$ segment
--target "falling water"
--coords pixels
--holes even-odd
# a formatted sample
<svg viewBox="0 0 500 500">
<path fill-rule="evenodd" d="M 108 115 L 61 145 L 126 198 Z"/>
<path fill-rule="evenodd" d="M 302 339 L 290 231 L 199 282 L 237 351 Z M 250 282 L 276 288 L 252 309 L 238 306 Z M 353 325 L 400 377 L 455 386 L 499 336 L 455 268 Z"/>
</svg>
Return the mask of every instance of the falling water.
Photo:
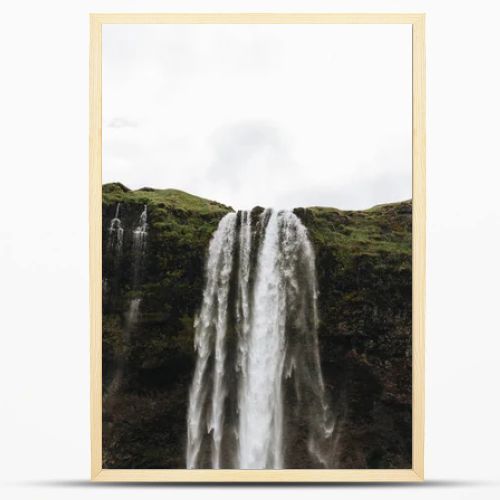
<svg viewBox="0 0 500 500">
<path fill-rule="evenodd" d="M 331 466 L 333 421 L 325 396 L 325 389 L 321 371 L 317 334 L 318 318 L 314 252 L 302 222 L 290 211 L 265 210 L 252 227 L 252 212 L 230 213 L 223 218 L 210 243 L 206 267 L 206 282 L 201 310 L 195 325 L 195 348 L 198 356 L 189 399 L 187 467 L 238 468 L 245 469 L 284 468 L 286 455 L 285 425 L 306 428 L 303 450 L 317 466 Z M 291 380 L 293 405 L 285 405 L 285 395 L 290 385 Z M 232 390 L 237 392 L 235 409 L 231 406 L 228 395 Z M 236 342 L 231 342 L 228 331 L 236 333 Z M 231 433 L 236 434 L 236 447 L 232 446 Z"/>
<path fill-rule="evenodd" d="M 257 263 L 256 278 L 253 294 L 253 309 L 251 317 L 251 327 L 245 347 L 248 351 L 247 368 L 247 375 L 242 387 L 239 427 L 240 448 L 239 453 L 240 468 L 256 469 L 261 468 L 282 468 L 282 429 L 283 411 L 281 381 L 285 351 L 285 296 L 283 288 L 283 276 L 280 270 L 280 238 L 277 212 L 273 212 L 269 220 Z"/>
<path fill-rule="evenodd" d="M 125 331 L 129 337 L 131 331 L 137 322 L 139 313 L 139 309 L 141 301 L 141 298 L 133 298 L 130 302 L 128 310 L 126 316 L 126 322 Z M 128 342 L 129 338 L 124 339 Z"/>
<path fill-rule="evenodd" d="M 147 205 L 144 205 L 143 210 L 140 215 L 139 220 L 139 224 L 133 232 L 132 255 L 133 253 L 133 283 L 134 289 L 139 284 L 140 272 L 141 274 L 146 248 L 148 231 L 147 214 Z"/>
<path fill-rule="evenodd" d="M 134 250 L 138 252 L 142 252 L 145 250 L 147 233 L 148 228 L 147 217 L 147 205 L 144 205 L 143 210 L 140 215 L 139 220 L 139 224 L 133 232 L 133 242 Z"/>
<path fill-rule="evenodd" d="M 117 393 L 122 386 L 127 355 L 127 350 L 129 346 L 131 335 L 139 319 L 140 308 L 142 299 L 139 297 L 134 297 L 129 300 L 122 332 L 122 352 L 118 355 L 117 367 L 106 396 L 109 397 Z M 132 289 L 137 290 L 141 283 L 141 275 L 143 268 L 146 249 L 147 233 L 148 228 L 147 219 L 147 207 L 145 204 L 140 215 L 138 225 L 133 232 L 132 249 Z M 117 231 L 117 227 L 120 232 L 116 234 L 116 241 L 119 242 L 119 249 L 121 252 L 123 236 L 123 228 L 119 216 L 120 204 L 118 204 L 116 209 L 115 218 L 111 221 L 110 231 Z"/>
<path fill-rule="evenodd" d="M 188 425 L 188 439 L 187 468 L 195 468 L 197 465 L 205 427 L 212 433 L 212 467 L 217 469 L 220 465 L 220 450 L 223 427 L 223 407 L 226 394 L 224 384 L 225 340 L 227 325 L 227 309 L 229 290 L 229 283 L 233 260 L 233 249 L 235 237 L 236 214 L 230 213 L 222 219 L 210 243 L 206 272 L 206 285 L 203 296 L 203 301 L 200 314 L 195 323 L 195 349 L 199 353 L 190 394 Z M 207 395 L 206 382 L 209 357 L 214 357 L 213 366 L 213 381 L 211 410 L 206 422 L 202 422 L 205 402 Z"/>
<path fill-rule="evenodd" d="M 147 205 L 144 205 L 143 209 L 139 217 L 138 227 L 133 231 L 132 252 L 132 288 L 136 290 L 139 286 L 141 281 L 141 274 L 143 269 L 146 247 L 148 226 L 147 219 Z M 130 300 L 126 318 L 125 332 L 130 336 L 130 332 L 137 322 L 141 303 L 141 297 L 136 297 Z"/>
<path fill-rule="evenodd" d="M 238 348 L 236 365 L 236 369 L 239 374 L 238 401 L 238 408 L 243 409 L 247 401 L 245 396 L 248 382 L 248 341 L 250 333 L 250 319 L 251 315 L 250 302 L 250 282 L 252 240 L 251 213 L 247 211 L 241 212 L 241 224 L 239 236 L 238 277 L 238 281 L 236 311 L 236 329 L 238 333 Z M 237 434 L 241 435 L 240 430 Z"/>
<path fill-rule="evenodd" d="M 110 224 L 108 231 L 109 237 L 108 244 L 111 251 L 116 251 L 117 255 L 121 253 L 123 245 L 123 235 L 124 231 L 122 223 L 119 217 L 120 215 L 120 211 L 121 203 L 117 203 L 115 211 L 115 215 Z"/>
</svg>

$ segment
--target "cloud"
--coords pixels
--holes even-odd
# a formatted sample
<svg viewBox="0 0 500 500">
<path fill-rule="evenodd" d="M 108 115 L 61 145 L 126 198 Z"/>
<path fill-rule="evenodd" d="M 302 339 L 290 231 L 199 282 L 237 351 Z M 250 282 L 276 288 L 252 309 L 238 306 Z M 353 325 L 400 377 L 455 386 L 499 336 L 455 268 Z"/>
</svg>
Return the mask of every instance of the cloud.
<svg viewBox="0 0 500 500">
<path fill-rule="evenodd" d="M 228 125 L 216 131 L 212 138 L 212 145 L 214 152 L 214 158 L 207 172 L 206 180 L 213 180 L 218 183 L 228 183 L 233 186 L 239 184 L 249 178 L 261 175 L 267 175 L 271 169 L 281 172 L 290 161 L 287 142 L 282 131 L 276 126 L 268 122 L 253 122 L 249 121 Z"/>
<path fill-rule="evenodd" d="M 106 125 L 110 128 L 135 128 L 139 125 L 138 124 L 135 120 L 132 120 L 128 118 L 122 117 L 114 117 L 114 118 L 110 120 Z"/>
<path fill-rule="evenodd" d="M 328 186 L 322 185 L 308 186 L 304 188 L 289 191 L 282 196 L 283 208 L 290 208 L 316 206 L 334 207 L 345 210 L 355 210 L 366 209 L 381 204 L 405 200 L 412 198 L 412 187 L 411 172 L 401 172 L 383 172 L 371 177 L 359 178 L 338 186 L 332 185 Z"/>
<path fill-rule="evenodd" d="M 271 121 L 257 121 L 250 120 L 237 122 L 219 128 L 209 137 L 208 146 L 211 156 L 208 160 L 208 166 L 204 172 L 193 184 L 193 189 L 200 193 L 209 193 L 208 196 L 238 208 L 250 208 L 258 204 L 269 206 L 279 205 L 279 195 L 285 187 L 294 182 L 293 170 L 297 167 L 292 158 L 293 147 L 284 130 Z"/>
<path fill-rule="evenodd" d="M 134 189 L 144 186 L 180 189 L 239 208 L 250 208 L 256 205 L 287 208 L 299 206 L 326 205 L 355 209 L 411 197 L 411 25 L 108 25 L 103 28 L 103 151 L 103 182 L 118 180 Z"/>
</svg>

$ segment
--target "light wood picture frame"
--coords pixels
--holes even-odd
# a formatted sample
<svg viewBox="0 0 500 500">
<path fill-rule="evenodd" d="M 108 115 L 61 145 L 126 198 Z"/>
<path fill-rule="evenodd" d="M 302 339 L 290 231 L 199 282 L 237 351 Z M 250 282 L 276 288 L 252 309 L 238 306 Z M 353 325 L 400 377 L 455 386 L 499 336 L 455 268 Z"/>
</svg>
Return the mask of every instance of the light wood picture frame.
<svg viewBox="0 0 500 500">
<path fill-rule="evenodd" d="M 90 14 L 90 213 L 90 315 L 91 417 L 91 480 L 96 481 L 125 482 L 138 481 L 161 482 L 384 482 L 415 482 L 424 480 L 424 332 L 425 310 L 425 220 L 426 216 L 425 183 L 425 14 L 305 13 L 161 13 L 127 14 Z M 102 26 L 108 24 L 404 24 L 412 26 L 412 131 L 413 162 L 412 279 L 412 469 L 332 469 L 328 470 L 310 469 L 255 470 L 203 469 L 104 469 L 102 463 L 102 205 L 101 159 L 102 151 Z"/>
</svg>

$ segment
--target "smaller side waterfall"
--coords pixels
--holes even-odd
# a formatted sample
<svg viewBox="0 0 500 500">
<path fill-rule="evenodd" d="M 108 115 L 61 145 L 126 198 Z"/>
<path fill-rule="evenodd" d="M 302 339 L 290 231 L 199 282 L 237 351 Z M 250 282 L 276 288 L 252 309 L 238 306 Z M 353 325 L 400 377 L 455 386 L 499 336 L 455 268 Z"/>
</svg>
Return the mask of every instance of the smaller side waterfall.
<svg viewBox="0 0 500 500">
<path fill-rule="evenodd" d="M 141 300 L 140 298 L 133 298 L 130 302 L 125 318 L 125 322 L 122 334 L 122 351 L 118 357 L 116 371 L 110 384 L 109 388 L 105 397 L 108 398 L 112 397 L 121 389 L 123 382 L 128 353 L 127 351 L 129 346 L 131 333 L 138 320 Z"/>
<path fill-rule="evenodd" d="M 117 203 L 115 211 L 115 216 L 111 221 L 110 225 L 108 229 L 109 238 L 108 243 L 108 248 L 112 251 L 116 251 L 117 254 L 121 254 L 122 249 L 123 245 L 123 237 L 124 231 L 122 223 L 120 219 L 120 211 L 121 203 Z"/>
<path fill-rule="evenodd" d="M 134 288 L 137 287 L 140 281 L 140 275 L 142 271 L 144 258 L 146 250 L 148 230 L 147 213 L 147 205 L 144 205 L 143 210 L 140 215 L 138 226 L 134 229 L 133 234 L 132 250 L 133 258 L 133 284 Z"/>
<path fill-rule="evenodd" d="M 132 288 L 137 289 L 141 283 L 141 275 L 143 271 L 148 231 L 147 212 L 147 205 L 144 205 L 143 209 L 139 217 L 138 225 L 133 232 L 132 251 Z M 141 298 L 136 297 L 131 300 L 129 304 L 129 309 L 126 318 L 126 330 L 130 331 L 134 326 L 138 320 L 139 310 L 141 302 Z"/>
<path fill-rule="evenodd" d="M 133 245 L 134 253 L 142 253 L 145 251 L 147 234 L 148 227 L 147 216 L 147 205 L 144 205 L 143 210 L 140 215 L 139 220 L 139 224 L 133 232 Z"/>
<path fill-rule="evenodd" d="M 125 340 L 129 341 L 130 332 L 132 328 L 137 322 L 138 318 L 141 299 L 139 298 L 133 298 L 130 302 L 126 317 L 126 322 L 125 331 L 127 335 Z"/>
<path fill-rule="evenodd" d="M 128 351 L 131 336 L 138 322 L 139 318 L 141 302 L 141 297 L 133 297 L 128 302 L 128 306 L 124 316 L 124 320 L 122 334 L 122 348 L 117 360 L 117 368 L 106 395 L 107 398 L 111 397 L 116 394 L 123 384 L 125 366 L 127 361 Z M 132 255 L 131 264 L 131 287 L 134 292 L 140 287 L 142 279 L 142 274 L 144 267 L 144 259 L 146 252 L 146 245 L 148 232 L 147 213 L 147 207 L 145 204 L 139 218 L 138 224 L 132 233 L 132 246 L 131 251 Z M 119 218 L 120 208 L 120 203 L 118 203 L 114 217 L 109 228 L 110 240 L 110 248 L 115 249 L 117 253 L 122 251 L 123 245 L 123 226 Z M 106 280 L 103 286 L 107 286 Z"/>
</svg>

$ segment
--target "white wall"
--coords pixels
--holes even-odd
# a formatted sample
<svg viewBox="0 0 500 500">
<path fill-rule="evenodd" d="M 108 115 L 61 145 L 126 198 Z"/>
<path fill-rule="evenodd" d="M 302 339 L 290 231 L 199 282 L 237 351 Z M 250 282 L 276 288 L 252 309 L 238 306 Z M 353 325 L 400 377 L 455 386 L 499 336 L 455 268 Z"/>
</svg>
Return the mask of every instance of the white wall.
<svg viewBox="0 0 500 500">
<path fill-rule="evenodd" d="M 88 12 L 131 11 L 427 11 L 428 99 L 428 252 L 426 473 L 430 484 L 411 487 L 317 487 L 313 490 L 274 487 L 271 492 L 278 498 L 296 498 L 311 494 L 323 499 L 336 495 L 344 499 L 365 497 L 380 498 L 498 498 L 499 486 L 490 482 L 498 477 L 500 329 L 498 325 L 500 221 L 499 103 L 500 75 L 498 57 L 500 42 L 498 1 L 489 1 L 277 1 L 112 1 L 29 1 L 3 2 L 0 29 L 1 76 L 0 108 L 1 220 L 0 224 L 1 328 L 0 371 L 1 388 L 0 463 L 7 498 L 37 498 L 166 497 L 251 498 L 269 489 L 199 488 L 86 486 L 89 470 L 89 417 L 87 223 Z"/>
</svg>

